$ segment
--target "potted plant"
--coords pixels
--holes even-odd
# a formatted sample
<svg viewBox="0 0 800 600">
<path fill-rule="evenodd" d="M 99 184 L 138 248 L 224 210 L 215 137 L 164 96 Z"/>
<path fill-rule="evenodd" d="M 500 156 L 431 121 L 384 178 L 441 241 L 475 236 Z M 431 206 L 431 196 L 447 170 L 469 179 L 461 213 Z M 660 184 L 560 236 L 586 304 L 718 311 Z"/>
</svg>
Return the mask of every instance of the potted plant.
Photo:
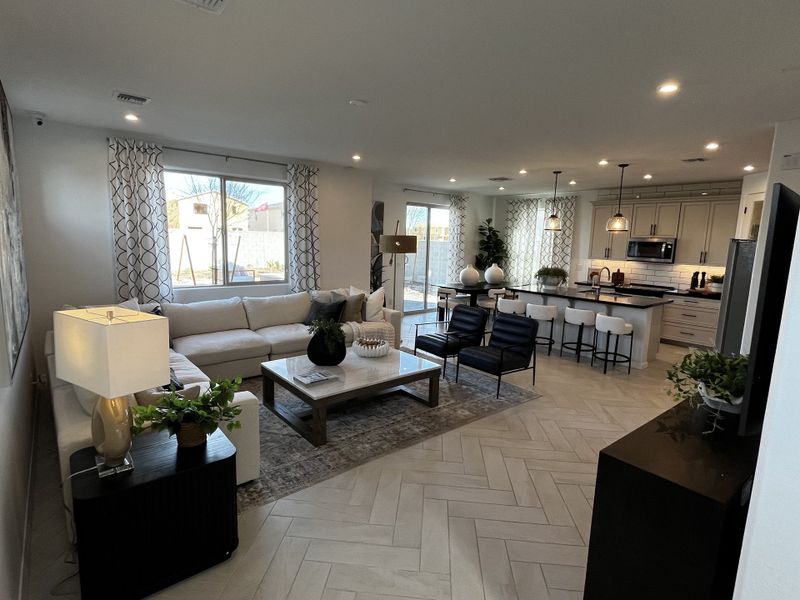
<svg viewBox="0 0 800 600">
<path fill-rule="evenodd" d="M 535 273 L 535 277 L 543 287 L 550 288 L 554 288 L 566 282 L 568 274 L 563 268 L 557 267 L 542 267 Z"/>
<path fill-rule="evenodd" d="M 480 271 L 483 271 L 495 264 L 501 268 L 508 256 L 505 242 L 501 238 L 498 230 L 492 226 L 492 219 L 488 217 L 478 228 L 478 232 L 480 237 L 479 244 L 479 252 L 475 258 L 475 268 Z"/>
<path fill-rule="evenodd" d="M 712 275 L 708 279 L 706 288 L 711 292 L 718 293 L 722 291 L 724 279 L 724 275 Z"/>
<path fill-rule="evenodd" d="M 308 332 L 313 335 L 307 347 L 307 357 L 315 364 L 321 366 L 330 366 L 337 365 L 343 361 L 346 355 L 345 336 L 340 324 L 334 320 L 329 318 L 315 319 L 308 328 Z"/>
<path fill-rule="evenodd" d="M 241 377 L 233 380 L 222 379 L 212 382 L 208 390 L 194 398 L 184 396 L 179 392 L 173 389 L 162 397 L 157 404 L 134 407 L 132 433 L 137 434 L 149 428 L 155 431 L 169 430 L 170 435 L 177 435 L 178 447 L 185 448 L 206 444 L 207 436 L 215 431 L 222 422 L 226 422 L 228 430 L 240 428 L 241 424 L 236 418 L 241 412 L 241 407 L 231 405 L 234 395 L 241 383 Z"/>
<path fill-rule="evenodd" d="M 721 412 L 740 414 L 746 382 L 749 358 L 745 355 L 727 355 L 714 351 L 693 349 L 677 364 L 672 366 L 667 372 L 667 379 L 673 383 L 670 394 L 676 402 L 687 400 L 694 407 L 702 404 L 710 408 L 715 415 L 714 428 Z"/>
</svg>

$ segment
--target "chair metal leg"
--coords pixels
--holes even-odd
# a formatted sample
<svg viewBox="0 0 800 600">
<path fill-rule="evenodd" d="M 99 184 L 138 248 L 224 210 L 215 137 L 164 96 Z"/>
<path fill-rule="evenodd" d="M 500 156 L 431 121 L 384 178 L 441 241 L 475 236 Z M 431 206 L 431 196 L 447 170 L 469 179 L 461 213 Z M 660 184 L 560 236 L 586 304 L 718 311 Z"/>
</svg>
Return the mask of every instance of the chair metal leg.
<svg viewBox="0 0 800 600">
<path fill-rule="evenodd" d="M 457 356 L 456 369 L 456 382 L 458 382 L 459 372 L 460 362 Z"/>
<path fill-rule="evenodd" d="M 534 345 L 533 360 L 533 370 L 532 381 L 532 385 L 535 386 L 536 378 L 536 354 L 535 347 Z"/>
<path fill-rule="evenodd" d="M 580 363 L 581 352 L 582 348 L 582 341 L 584 328 L 584 324 L 582 322 L 579 326 L 578 335 L 578 339 L 576 345 L 576 352 L 577 358 L 575 362 Z"/>
<path fill-rule="evenodd" d="M 614 366 L 616 366 L 617 362 L 618 351 L 619 341 L 619 334 L 616 334 L 615 339 L 613 362 Z"/>
<path fill-rule="evenodd" d="M 446 379 L 447 359 L 447 355 L 446 352 L 443 358 L 443 361 L 442 378 Z"/>
<path fill-rule="evenodd" d="M 565 320 L 564 323 L 562 327 L 562 331 L 560 348 L 560 352 L 559 356 L 563 358 L 564 339 L 564 335 L 567 324 Z"/>
<path fill-rule="evenodd" d="M 496 394 L 496 398 L 499 398 L 499 394 L 501 383 L 502 373 L 500 373 L 499 375 L 498 373 L 497 387 Z"/>
<path fill-rule="evenodd" d="M 606 331 L 606 341 L 604 358 L 603 363 L 604 369 L 603 371 L 605 375 L 607 373 L 608 357 L 609 349 L 610 333 Z"/>
<path fill-rule="evenodd" d="M 554 344 L 553 333 L 554 323 L 554 319 L 550 319 L 550 331 L 549 335 L 548 352 L 548 356 L 550 356 L 552 351 L 552 348 Z"/>
<path fill-rule="evenodd" d="M 628 368 L 628 373 L 630 376 L 632 362 L 633 348 L 633 332 L 631 332 L 630 337 L 629 357 Z"/>
<path fill-rule="evenodd" d="M 593 368 L 595 357 L 596 359 L 596 353 L 597 343 L 598 333 L 596 329 L 594 330 L 593 341 L 593 348 L 591 354 L 591 365 Z"/>
</svg>

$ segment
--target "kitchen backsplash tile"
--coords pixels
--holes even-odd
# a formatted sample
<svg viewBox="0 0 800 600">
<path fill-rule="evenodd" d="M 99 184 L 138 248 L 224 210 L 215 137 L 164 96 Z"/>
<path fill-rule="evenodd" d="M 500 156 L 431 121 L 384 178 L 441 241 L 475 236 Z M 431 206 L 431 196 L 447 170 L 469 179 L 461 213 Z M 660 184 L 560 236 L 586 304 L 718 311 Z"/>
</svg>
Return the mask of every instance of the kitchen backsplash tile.
<svg viewBox="0 0 800 600">
<path fill-rule="evenodd" d="M 665 264 L 639 262 L 631 261 L 619 261 L 588 259 L 574 261 L 571 274 L 571 281 L 586 281 L 589 270 L 599 270 L 603 267 L 608 267 L 612 273 L 619 269 L 625 276 L 625 282 L 647 283 L 655 285 L 670 285 L 680 289 L 689 287 L 692 275 L 695 271 L 706 272 L 706 277 L 724 274 L 725 268 L 706 265 Z M 605 281 L 605 272 L 602 277 Z"/>
</svg>

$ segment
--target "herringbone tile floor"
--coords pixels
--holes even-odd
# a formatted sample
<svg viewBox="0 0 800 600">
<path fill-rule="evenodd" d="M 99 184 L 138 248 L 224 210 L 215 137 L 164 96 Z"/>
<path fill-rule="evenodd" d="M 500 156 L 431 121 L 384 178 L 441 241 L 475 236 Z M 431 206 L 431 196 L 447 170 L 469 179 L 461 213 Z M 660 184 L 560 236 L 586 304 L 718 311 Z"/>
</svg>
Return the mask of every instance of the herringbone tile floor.
<svg viewBox="0 0 800 600">
<path fill-rule="evenodd" d="M 542 397 L 361 466 L 271 504 L 243 513 L 240 519 L 240 547 L 230 561 L 157 594 L 160 599 L 216 598 L 230 600 L 396 600 L 412 598 L 436 600 L 553 600 L 582 598 L 598 450 L 672 405 L 664 392 L 664 371 L 684 350 L 664 345 L 658 361 L 646 370 L 606 374 L 585 364 L 540 354 L 536 389 Z M 508 380 L 530 389 L 530 372 L 510 376 Z"/>
</svg>

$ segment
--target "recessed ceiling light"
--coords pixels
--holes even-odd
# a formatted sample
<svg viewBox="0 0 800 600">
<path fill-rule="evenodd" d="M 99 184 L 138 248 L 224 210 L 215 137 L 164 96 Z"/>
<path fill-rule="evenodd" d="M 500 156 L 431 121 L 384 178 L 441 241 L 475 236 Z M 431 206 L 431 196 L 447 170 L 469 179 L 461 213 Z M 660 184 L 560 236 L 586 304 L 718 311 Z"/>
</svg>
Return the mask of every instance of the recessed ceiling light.
<svg viewBox="0 0 800 600">
<path fill-rule="evenodd" d="M 705 147 L 706 150 L 713 151 L 717 150 L 719 147 L 719 143 L 714 141 L 713 141 L 706 144 Z"/>
<path fill-rule="evenodd" d="M 451 183 L 455 183 L 456 181 L 456 179 L 454 178 L 450 178 L 449 181 Z"/>
<path fill-rule="evenodd" d="M 643 176 L 643 179 L 648 180 L 652 179 L 653 175 L 648 173 Z"/>
<path fill-rule="evenodd" d="M 128 121 L 132 122 L 136 122 L 140 120 L 138 116 L 136 114 L 132 113 L 125 113 L 124 118 Z"/>
<path fill-rule="evenodd" d="M 750 172 L 754 170 L 756 168 L 751 164 L 749 164 L 742 168 L 746 171 Z"/>
<path fill-rule="evenodd" d="M 608 164 L 608 160 L 606 159 L 601 159 L 598 163 L 598 165 L 602 166 L 606 166 Z"/>
<path fill-rule="evenodd" d="M 359 161 L 361 160 L 361 156 L 358 154 L 354 154 L 352 157 L 353 160 L 355 161 Z"/>
<path fill-rule="evenodd" d="M 657 90 L 660 95 L 665 96 L 669 96 L 673 95 L 679 91 L 680 87 L 679 83 L 674 81 L 667 81 L 658 86 Z"/>
<path fill-rule="evenodd" d="M 708 193 L 706 192 L 702 192 L 701 195 L 704 196 L 708 195 Z"/>
<path fill-rule="evenodd" d="M 363 99 L 350 99 L 349 101 L 348 99 L 348 104 L 352 106 L 361 107 L 368 105 L 368 101 Z"/>
<path fill-rule="evenodd" d="M 574 179 L 569 181 L 569 185 L 575 185 L 577 184 L 576 179 L 575 181 Z"/>
<path fill-rule="evenodd" d="M 502 191 L 506 189 L 502 186 L 501 186 L 497 189 L 500 191 Z"/>
<path fill-rule="evenodd" d="M 519 172 L 519 174 L 523 175 L 527 174 L 527 170 L 525 169 L 521 169 Z"/>
</svg>

